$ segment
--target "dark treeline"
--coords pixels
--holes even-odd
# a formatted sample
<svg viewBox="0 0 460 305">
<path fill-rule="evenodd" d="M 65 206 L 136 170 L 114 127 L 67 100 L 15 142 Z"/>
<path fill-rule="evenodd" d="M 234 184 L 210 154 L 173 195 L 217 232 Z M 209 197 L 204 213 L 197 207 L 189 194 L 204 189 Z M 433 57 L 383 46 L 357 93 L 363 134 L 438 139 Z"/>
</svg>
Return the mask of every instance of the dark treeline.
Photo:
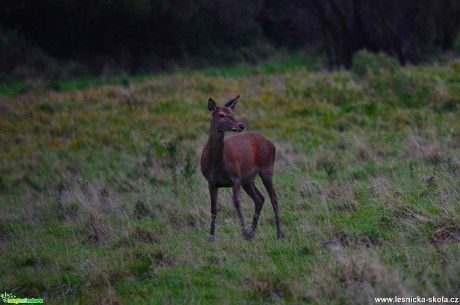
<svg viewBox="0 0 460 305">
<path fill-rule="evenodd" d="M 128 1 L 116 0 L 2 0 L 0 12 L 0 68 L 5 71 L 11 70 L 33 50 L 38 50 L 47 56 L 63 60 L 71 60 L 95 67 L 109 62 L 129 71 L 136 71 L 143 67 L 156 68 L 167 62 L 180 62 L 227 63 L 231 61 L 255 61 L 278 49 L 289 50 L 304 50 L 326 56 L 331 66 L 350 66 L 353 53 L 361 49 L 366 49 L 373 52 L 384 52 L 397 58 L 401 64 L 423 61 L 427 56 L 447 51 L 453 48 L 460 27 L 460 0 L 406 0 L 402 1 L 344 0 L 135 0 Z"/>
</svg>

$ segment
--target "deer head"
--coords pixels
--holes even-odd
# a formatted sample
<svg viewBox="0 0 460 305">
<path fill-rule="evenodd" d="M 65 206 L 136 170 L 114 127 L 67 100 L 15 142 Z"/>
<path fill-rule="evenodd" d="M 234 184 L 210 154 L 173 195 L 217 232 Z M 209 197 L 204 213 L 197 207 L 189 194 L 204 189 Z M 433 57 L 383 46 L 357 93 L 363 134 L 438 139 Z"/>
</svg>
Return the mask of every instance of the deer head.
<svg viewBox="0 0 460 305">
<path fill-rule="evenodd" d="M 219 131 L 220 132 L 224 132 L 228 131 L 239 132 L 243 131 L 245 128 L 245 124 L 237 120 L 234 115 L 233 111 L 238 101 L 240 96 L 239 95 L 228 102 L 222 107 L 217 107 L 216 103 L 213 99 L 209 98 L 208 103 L 208 109 L 212 112 L 211 123 L 211 128 Z"/>
</svg>

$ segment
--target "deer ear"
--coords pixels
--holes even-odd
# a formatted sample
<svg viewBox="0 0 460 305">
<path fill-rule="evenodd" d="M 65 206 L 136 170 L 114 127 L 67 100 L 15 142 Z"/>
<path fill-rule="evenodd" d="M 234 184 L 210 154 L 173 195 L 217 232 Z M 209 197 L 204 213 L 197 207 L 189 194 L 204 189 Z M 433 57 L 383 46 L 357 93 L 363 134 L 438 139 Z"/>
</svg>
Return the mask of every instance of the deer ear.
<svg viewBox="0 0 460 305">
<path fill-rule="evenodd" d="M 240 97 L 240 95 L 238 95 L 238 96 L 226 103 L 225 106 L 226 107 L 233 111 Z"/>
<path fill-rule="evenodd" d="M 217 107 L 216 104 L 216 103 L 213 99 L 209 98 L 208 103 L 208 109 L 213 112 L 215 111 Z"/>
</svg>

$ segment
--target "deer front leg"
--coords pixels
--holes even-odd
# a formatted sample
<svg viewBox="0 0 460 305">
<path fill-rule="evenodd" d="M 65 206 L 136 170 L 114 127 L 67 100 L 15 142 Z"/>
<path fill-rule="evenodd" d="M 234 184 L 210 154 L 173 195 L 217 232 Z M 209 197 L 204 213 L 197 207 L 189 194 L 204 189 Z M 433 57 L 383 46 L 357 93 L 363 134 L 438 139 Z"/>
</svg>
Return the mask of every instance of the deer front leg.
<svg viewBox="0 0 460 305">
<path fill-rule="evenodd" d="M 240 208 L 240 192 L 241 184 L 239 179 L 235 179 L 234 181 L 233 179 L 233 200 L 241 225 L 241 230 L 244 238 L 246 239 L 247 237 L 245 226 L 245 222 L 242 214 Z"/>
<path fill-rule="evenodd" d="M 218 192 L 218 188 L 210 185 L 208 185 L 211 199 L 211 223 L 210 234 L 208 240 L 210 242 L 214 242 L 215 240 L 215 226 L 217 214 L 217 204 Z"/>
</svg>

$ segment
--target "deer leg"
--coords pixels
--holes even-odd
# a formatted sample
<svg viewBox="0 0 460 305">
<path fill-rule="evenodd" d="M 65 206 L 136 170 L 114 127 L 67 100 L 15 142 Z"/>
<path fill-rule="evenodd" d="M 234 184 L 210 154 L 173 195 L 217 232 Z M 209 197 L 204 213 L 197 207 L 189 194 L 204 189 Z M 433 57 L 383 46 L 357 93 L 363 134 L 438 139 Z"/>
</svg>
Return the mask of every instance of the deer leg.
<svg viewBox="0 0 460 305">
<path fill-rule="evenodd" d="M 241 211 L 240 208 L 240 190 L 241 184 L 239 180 L 234 180 L 233 183 L 233 199 L 234 205 L 236 209 L 241 225 L 241 230 L 244 238 L 246 238 L 245 222 Z"/>
<path fill-rule="evenodd" d="M 280 239 L 284 237 L 284 235 L 281 228 L 279 216 L 278 205 L 277 198 L 273 187 L 272 178 L 272 173 L 271 171 L 266 173 L 261 174 L 261 178 L 266 189 L 269 195 L 273 209 L 275 216 L 275 221 L 277 229 L 277 237 Z"/>
<path fill-rule="evenodd" d="M 265 200 L 264 198 L 257 188 L 256 189 L 255 183 L 249 183 L 251 184 L 247 184 L 243 185 L 243 188 L 246 192 L 251 198 L 254 202 L 255 206 L 255 211 L 250 231 L 246 232 L 246 238 L 249 239 L 253 239 L 257 225 L 260 214 Z"/>
<path fill-rule="evenodd" d="M 209 185 L 209 191 L 211 199 L 211 223 L 210 234 L 208 239 L 209 243 L 215 241 L 215 226 L 217 214 L 217 206 L 218 188 L 213 186 Z"/>
</svg>

